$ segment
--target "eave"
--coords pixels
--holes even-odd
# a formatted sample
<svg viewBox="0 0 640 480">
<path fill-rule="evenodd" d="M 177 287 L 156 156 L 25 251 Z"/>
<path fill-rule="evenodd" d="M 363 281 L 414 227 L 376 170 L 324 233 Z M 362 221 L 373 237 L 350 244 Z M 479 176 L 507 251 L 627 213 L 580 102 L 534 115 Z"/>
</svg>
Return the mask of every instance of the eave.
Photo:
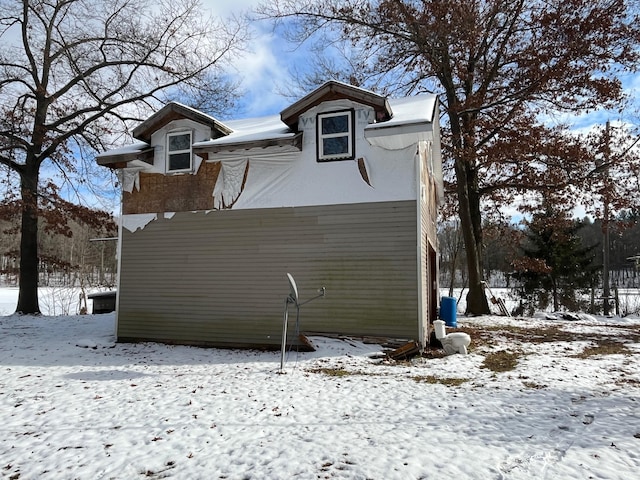
<svg viewBox="0 0 640 480">
<path fill-rule="evenodd" d="M 249 141 L 228 142 L 218 143 L 210 143 L 199 145 L 194 143 L 193 152 L 199 155 L 206 154 L 214 154 L 226 152 L 234 152 L 265 149 L 280 148 L 283 152 L 302 151 L 302 132 L 289 137 L 274 138 Z"/>
<path fill-rule="evenodd" d="M 154 149 L 149 147 L 143 150 L 112 154 L 102 154 L 95 159 L 98 165 L 114 169 L 125 168 L 129 162 L 140 161 L 153 166 Z"/>
</svg>

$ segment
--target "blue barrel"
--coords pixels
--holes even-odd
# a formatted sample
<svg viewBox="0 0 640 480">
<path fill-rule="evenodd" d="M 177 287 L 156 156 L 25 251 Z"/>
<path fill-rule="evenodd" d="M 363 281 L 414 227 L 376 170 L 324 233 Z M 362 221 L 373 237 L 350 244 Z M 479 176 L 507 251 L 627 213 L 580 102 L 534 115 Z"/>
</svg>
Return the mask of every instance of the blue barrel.
<svg viewBox="0 0 640 480">
<path fill-rule="evenodd" d="M 456 299 L 452 297 L 447 297 L 445 296 L 441 298 L 440 311 L 440 318 L 445 321 L 445 325 L 453 328 L 457 327 L 457 322 L 456 318 L 457 310 L 457 304 Z"/>
</svg>

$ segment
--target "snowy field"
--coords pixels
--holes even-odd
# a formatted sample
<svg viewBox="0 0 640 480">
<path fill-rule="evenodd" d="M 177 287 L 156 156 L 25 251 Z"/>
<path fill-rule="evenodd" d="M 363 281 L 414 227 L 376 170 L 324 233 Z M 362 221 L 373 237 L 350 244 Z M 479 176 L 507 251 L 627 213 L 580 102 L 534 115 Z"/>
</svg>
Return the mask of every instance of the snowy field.
<svg viewBox="0 0 640 480">
<path fill-rule="evenodd" d="M 41 312 L 45 315 L 53 316 L 75 314 L 79 314 L 81 307 L 86 307 L 88 312 L 92 312 L 93 301 L 87 297 L 91 293 L 97 292 L 105 289 L 92 288 L 84 290 L 74 287 L 43 287 L 39 289 L 39 304 Z M 8 287 L 0 286 L 0 316 L 6 316 L 15 312 L 17 304 L 18 294 L 18 287 Z"/>
<path fill-rule="evenodd" d="M 376 358 L 382 348 L 358 342 L 314 337 L 316 353 L 289 353 L 283 375 L 279 373 L 279 352 L 206 349 L 155 344 L 114 344 L 114 315 L 79 316 L 0 317 L 0 478 L 17 480 L 62 479 L 363 479 L 637 479 L 640 466 L 640 318 L 597 318 L 585 316 L 576 321 L 543 318 L 509 319 L 493 316 L 458 319 L 458 325 L 473 334 L 470 355 L 421 358 L 395 363 Z M 488 359 L 505 352 L 518 359 L 516 367 L 503 372 L 486 368 Z M 608 352 L 588 349 L 601 343 L 625 346 Z M 278 331 L 280 319 L 274 319 L 274 330 Z"/>
</svg>

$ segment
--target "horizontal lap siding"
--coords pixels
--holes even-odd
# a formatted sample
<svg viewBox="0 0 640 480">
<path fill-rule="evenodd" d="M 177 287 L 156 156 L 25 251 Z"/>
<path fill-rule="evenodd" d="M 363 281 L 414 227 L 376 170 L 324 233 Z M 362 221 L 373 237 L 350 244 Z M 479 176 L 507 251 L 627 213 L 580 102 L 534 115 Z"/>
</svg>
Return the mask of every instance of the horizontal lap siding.
<svg viewBox="0 0 640 480">
<path fill-rule="evenodd" d="M 416 240 L 416 218 L 415 201 L 403 202 L 250 210 L 237 210 L 175 214 L 171 219 L 160 219 L 133 233 L 124 230 L 123 240 L 118 317 L 118 335 L 121 340 L 153 340 L 224 346 L 280 345 L 284 305 L 289 289 L 285 274 L 289 271 L 297 281 L 301 302 L 311 298 L 322 285 L 326 287 L 326 298 L 301 306 L 300 331 L 412 338 L 417 337 Z M 291 324 L 295 322 L 295 308 L 290 309 Z"/>
</svg>

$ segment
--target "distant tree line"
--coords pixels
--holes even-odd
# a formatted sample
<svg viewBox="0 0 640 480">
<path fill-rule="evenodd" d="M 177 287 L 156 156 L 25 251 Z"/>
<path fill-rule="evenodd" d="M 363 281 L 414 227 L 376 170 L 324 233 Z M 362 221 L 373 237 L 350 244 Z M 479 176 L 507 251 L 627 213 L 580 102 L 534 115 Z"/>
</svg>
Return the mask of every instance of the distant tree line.
<svg viewBox="0 0 640 480">
<path fill-rule="evenodd" d="M 84 221 L 80 219 L 67 219 L 63 230 L 41 218 L 38 225 L 39 232 L 38 285 L 56 287 L 113 287 L 116 282 L 117 261 L 116 257 L 117 243 L 113 238 L 117 237 L 117 226 L 113 218 L 107 213 L 85 209 L 85 213 L 90 216 Z M 0 284 L 10 286 L 19 286 L 19 266 L 20 224 L 18 216 L 2 215 L 0 219 Z"/>
<path fill-rule="evenodd" d="M 602 313 L 603 222 L 586 217 L 582 219 L 572 218 L 549 207 L 544 209 L 519 224 L 502 221 L 486 222 L 484 226 L 485 236 L 483 263 L 483 278 L 491 288 L 511 288 L 521 302 L 518 313 L 551 307 L 555 310 L 577 310 Z M 634 262 L 628 259 L 640 254 L 640 212 L 625 211 L 609 221 L 610 238 L 609 242 L 610 284 L 612 288 L 640 288 L 640 274 Z M 440 286 L 447 289 L 452 296 L 453 290 L 467 287 L 464 244 L 462 240 L 459 223 L 455 221 L 440 222 L 438 234 L 440 245 Z"/>
</svg>

